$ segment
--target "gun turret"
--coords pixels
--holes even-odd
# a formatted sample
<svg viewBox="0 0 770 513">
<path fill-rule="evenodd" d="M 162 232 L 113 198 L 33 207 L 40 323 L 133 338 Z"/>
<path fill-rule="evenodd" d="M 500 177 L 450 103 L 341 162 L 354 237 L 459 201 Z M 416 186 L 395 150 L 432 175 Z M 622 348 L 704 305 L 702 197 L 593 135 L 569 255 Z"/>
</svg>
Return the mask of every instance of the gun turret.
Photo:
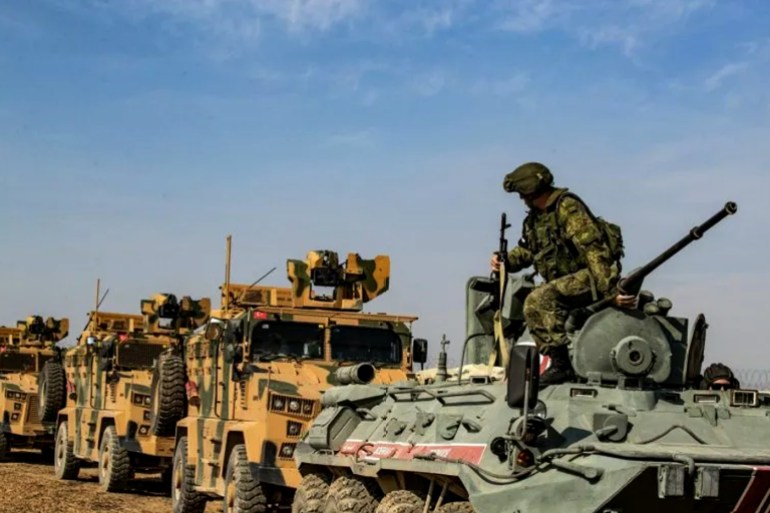
<svg viewBox="0 0 770 513">
<path fill-rule="evenodd" d="M 340 264 L 337 252 L 325 250 L 309 251 L 306 261 L 294 260 L 287 260 L 287 275 L 292 284 L 292 299 L 294 307 L 327 308 L 358 311 L 363 308 L 363 304 L 386 292 L 389 288 L 390 268 L 390 258 L 385 255 L 380 255 L 371 260 L 365 260 L 355 253 L 349 253 L 345 264 Z M 324 295 L 315 290 L 314 287 L 334 288 L 331 295 Z"/>
<path fill-rule="evenodd" d="M 207 321 L 210 314 L 210 301 L 207 297 L 195 301 L 186 295 L 180 300 L 173 294 L 162 293 L 155 294 L 151 299 L 141 300 L 141 309 L 144 319 L 144 330 L 148 333 L 156 333 L 170 330 L 181 333 L 193 330 L 201 326 Z"/>
</svg>

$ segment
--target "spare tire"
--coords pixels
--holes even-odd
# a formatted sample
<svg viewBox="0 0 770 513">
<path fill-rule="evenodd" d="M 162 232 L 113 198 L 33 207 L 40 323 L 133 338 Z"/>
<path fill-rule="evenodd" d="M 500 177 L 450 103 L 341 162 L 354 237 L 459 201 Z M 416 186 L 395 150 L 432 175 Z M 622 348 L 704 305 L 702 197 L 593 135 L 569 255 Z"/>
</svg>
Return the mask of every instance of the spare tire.
<svg viewBox="0 0 770 513">
<path fill-rule="evenodd" d="M 66 404 L 66 377 L 65 372 L 61 364 L 56 361 L 48 361 L 44 365 L 39 376 L 38 387 L 39 405 L 40 417 L 43 422 L 53 422 L 56 420 L 58 413 Z"/>
<path fill-rule="evenodd" d="M 150 429 L 155 436 L 170 436 L 175 433 L 176 423 L 186 415 L 186 391 L 185 387 L 186 377 L 184 362 L 180 356 L 173 354 L 165 354 L 160 356 L 154 370 L 152 382 L 151 423 Z"/>
</svg>

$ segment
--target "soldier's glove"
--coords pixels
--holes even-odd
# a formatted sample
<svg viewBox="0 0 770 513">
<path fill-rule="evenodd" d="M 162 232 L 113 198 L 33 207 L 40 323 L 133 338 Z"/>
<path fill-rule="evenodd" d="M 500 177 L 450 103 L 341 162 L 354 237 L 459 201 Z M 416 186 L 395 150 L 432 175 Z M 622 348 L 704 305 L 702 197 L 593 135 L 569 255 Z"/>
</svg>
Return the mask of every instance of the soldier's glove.
<svg viewBox="0 0 770 513">
<path fill-rule="evenodd" d="M 498 253 L 493 253 L 493 254 L 490 260 L 490 265 L 493 272 L 499 272 L 501 263 L 501 261 Z"/>
<path fill-rule="evenodd" d="M 620 308 L 629 309 L 633 309 L 637 308 L 638 304 L 638 296 L 634 295 L 627 295 L 618 293 L 613 299 L 613 304 Z"/>
</svg>

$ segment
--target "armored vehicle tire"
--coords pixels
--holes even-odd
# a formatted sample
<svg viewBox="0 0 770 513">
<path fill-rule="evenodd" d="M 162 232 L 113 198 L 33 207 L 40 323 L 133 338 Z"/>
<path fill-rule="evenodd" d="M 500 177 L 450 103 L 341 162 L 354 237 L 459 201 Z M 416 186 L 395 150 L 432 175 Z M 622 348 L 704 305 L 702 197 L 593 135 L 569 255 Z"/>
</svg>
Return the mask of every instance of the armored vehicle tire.
<svg viewBox="0 0 770 513">
<path fill-rule="evenodd" d="M 77 479 L 79 473 L 81 462 L 76 457 L 74 453 L 74 442 L 69 441 L 67 424 L 66 420 L 59 424 L 56 436 L 54 454 L 54 470 L 56 478 L 62 480 L 73 480 Z"/>
<path fill-rule="evenodd" d="M 39 381 L 39 403 L 40 417 L 43 422 L 51 422 L 55 421 L 58 413 L 66 404 L 66 375 L 62 366 L 59 362 L 51 361 L 46 362 L 41 371 Z"/>
<path fill-rule="evenodd" d="M 5 459 L 10 451 L 9 441 L 4 432 L 0 432 L 0 460 Z"/>
<path fill-rule="evenodd" d="M 122 446 L 115 430 L 114 426 L 108 426 L 103 433 L 99 453 L 98 471 L 99 483 L 103 490 L 109 492 L 115 492 L 124 490 L 131 475 L 131 468 L 129 455 L 127 450 Z"/>
<path fill-rule="evenodd" d="M 194 488 L 195 467 L 187 464 L 187 438 L 183 436 L 178 441 L 174 455 L 171 485 L 172 513 L 203 513 L 206 505 L 206 501 L 205 497 L 197 493 Z"/>
<path fill-rule="evenodd" d="M 425 500 L 415 492 L 408 490 L 398 490 L 387 493 L 376 509 L 376 513 L 422 513 L 425 505 Z"/>
<path fill-rule="evenodd" d="M 355 477 L 339 477 L 330 486 L 325 503 L 323 513 L 375 513 L 379 500 L 382 495 L 376 482 Z"/>
<path fill-rule="evenodd" d="M 475 511 L 470 503 L 466 501 L 461 501 L 459 502 L 453 502 L 442 505 L 439 509 L 439 513 L 475 513 Z"/>
<path fill-rule="evenodd" d="M 170 436 L 175 433 L 176 423 L 185 416 L 186 391 L 185 386 L 186 378 L 184 362 L 180 356 L 173 354 L 161 356 L 153 372 L 152 387 L 152 419 L 150 429 L 155 436 Z"/>
<path fill-rule="evenodd" d="M 324 501 L 328 492 L 329 488 L 330 479 L 328 475 L 319 473 L 310 473 L 303 477 L 295 493 L 292 505 L 292 513 L 322 513 L 324 508 Z"/>
<path fill-rule="evenodd" d="M 223 502 L 223 513 L 263 513 L 266 509 L 266 499 L 259 481 L 251 474 L 244 444 L 239 444 L 233 447 L 228 463 L 225 482 L 225 494 Z"/>
</svg>

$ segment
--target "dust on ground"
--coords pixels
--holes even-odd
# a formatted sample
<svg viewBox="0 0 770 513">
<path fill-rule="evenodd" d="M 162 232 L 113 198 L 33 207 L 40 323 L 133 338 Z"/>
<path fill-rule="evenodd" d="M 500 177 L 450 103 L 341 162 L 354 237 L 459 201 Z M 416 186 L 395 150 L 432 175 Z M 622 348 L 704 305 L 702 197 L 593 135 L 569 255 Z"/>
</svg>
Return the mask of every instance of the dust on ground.
<svg viewBox="0 0 770 513">
<path fill-rule="evenodd" d="M 38 451 L 13 451 L 5 461 L 0 461 L 0 513 L 15 513 L 19 512 L 44 513 L 171 513 L 171 503 L 168 490 L 161 483 L 158 475 L 137 475 L 138 479 L 132 480 L 126 493 L 104 493 L 98 485 L 97 471 L 95 467 L 81 469 L 79 479 L 75 481 L 61 481 L 56 479 L 53 473 L 52 461 L 45 459 Z M 220 501 L 208 502 L 206 513 L 215 513 L 221 511 Z"/>
</svg>

